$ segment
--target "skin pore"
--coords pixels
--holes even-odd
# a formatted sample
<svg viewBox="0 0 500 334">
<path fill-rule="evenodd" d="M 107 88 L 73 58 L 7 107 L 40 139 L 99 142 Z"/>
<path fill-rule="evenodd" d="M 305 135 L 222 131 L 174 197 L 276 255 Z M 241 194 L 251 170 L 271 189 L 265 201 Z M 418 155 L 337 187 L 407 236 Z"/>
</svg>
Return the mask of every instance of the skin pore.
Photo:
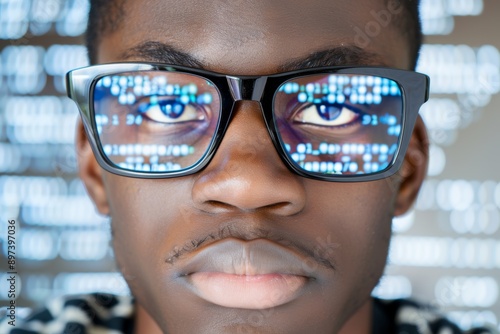
<svg viewBox="0 0 500 334">
<path fill-rule="evenodd" d="M 296 176 L 282 163 L 269 138 L 258 102 L 242 101 L 235 104 L 235 115 L 214 158 L 204 170 L 194 175 L 173 179 L 151 180 L 120 177 L 103 171 L 97 164 L 80 125 L 77 141 L 81 177 L 99 211 L 112 217 L 113 239 L 116 260 L 137 301 L 136 333 L 314 333 L 369 334 L 371 329 L 371 291 L 381 276 L 385 265 L 390 238 L 392 216 L 404 213 L 413 203 L 426 171 L 427 139 L 423 123 L 418 120 L 402 171 L 390 179 L 364 183 L 338 183 L 317 181 Z M 384 0 L 289 1 L 213 1 L 209 4 L 198 0 L 174 1 L 125 1 L 120 28 L 103 37 L 97 53 L 97 62 L 150 61 L 181 64 L 189 57 L 190 65 L 227 74 L 242 75 L 264 75 L 292 69 L 326 65 L 377 65 L 409 69 L 408 43 L 395 25 L 388 25 L 361 51 L 355 44 L 355 26 L 364 29 L 367 22 L 374 20 L 369 11 L 386 9 Z M 222 240 L 249 241 L 267 240 L 302 259 L 308 280 L 288 302 L 270 308 L 252 309 L 225 307 L 212 303 L 196 294 L 181 274 L 192 257 Z"/>
</svg>

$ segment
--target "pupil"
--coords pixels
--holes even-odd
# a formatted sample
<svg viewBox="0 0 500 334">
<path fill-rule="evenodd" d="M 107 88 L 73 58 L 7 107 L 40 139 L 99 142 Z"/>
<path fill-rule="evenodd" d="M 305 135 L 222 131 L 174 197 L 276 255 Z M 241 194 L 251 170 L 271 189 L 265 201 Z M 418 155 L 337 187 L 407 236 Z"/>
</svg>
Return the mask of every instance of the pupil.
<svg viewBox="0 0 500 334">
<path fill-rule="evenodd" d="M 172 102 L 165 102 L 160 105 L 160 108 L 163 113 L 167 116 L 171 118 L 177 118 L 183 113 L 184 109 L 184 105 L 181 103 L 174 101 L 170 101 Z"/>
<path fill-rule="evenodd" d="M 334 105 L 324 104 L 317 104 L 316 106 L 320 116 L 325 120 L 329 121 L 337 119 L 341 113 L 341 108 L 338 107 Z"/>
</svg>

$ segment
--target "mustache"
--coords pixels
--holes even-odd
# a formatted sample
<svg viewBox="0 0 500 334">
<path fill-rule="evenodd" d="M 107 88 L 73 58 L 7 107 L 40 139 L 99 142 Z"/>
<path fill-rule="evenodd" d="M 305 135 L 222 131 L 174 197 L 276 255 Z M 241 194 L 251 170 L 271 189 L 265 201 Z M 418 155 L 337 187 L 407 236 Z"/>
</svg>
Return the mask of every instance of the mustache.
<svg viewBox="0 0 500 334">
<path fill-rule="evenodd" d="M 336 266 L 334 256 L 340 246 L 340 244 L 331 241 L 331 237 L 322 238 L 318 237 L 314 246 L 306 246 L 299 241 L 300 237 L 294 238 L 286 238 L 272 230 L 259 228 L 248 231 L 232 226 L 222 226 L 218 229 L 200 238 L 196 238 L 189 240 L 182 246 L 176 246 L 166 257 L 164 262 L 170 265 L 174 265 L 179 260 L 202 247 L 226 238 L 235 238 L 246 241 L 262 238 L 275 242 L 283 246 L 291 248 L 303 255 L 310 261 L 309 268 L 318 265 L 329 270 L 336 270 Z"/>
</svg>

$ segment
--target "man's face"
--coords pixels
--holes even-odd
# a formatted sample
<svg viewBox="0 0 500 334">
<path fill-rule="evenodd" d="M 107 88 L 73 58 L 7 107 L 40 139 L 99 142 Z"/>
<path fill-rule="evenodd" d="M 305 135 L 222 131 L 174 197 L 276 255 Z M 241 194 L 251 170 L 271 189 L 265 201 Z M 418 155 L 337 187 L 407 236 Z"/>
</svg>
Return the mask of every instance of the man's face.
<svg viewBox="0 0 500 334">
<path fill-rule="evenodd" d="M 338 183 L 317 181 L 300 177 L 288 170 L 280 159 L 269 138 L 258 102 L 245 101 L 235 104 L 235 115 L 217 152 L 207 168 L 194 175 L 172 179 L 152 180 L 125 178 L 100 171 L 88 150 L 82 149 L 81 174 L 99 210 L 111 216 L 116 259 L 135 297 L 166 333 L 334 333 L 365 304 L 384 269 L 393 215 L 404 212 L 414 199 L 421 181 L 423 164 L 410 166 L 410 174 L 419 176 L 360 183 Z M 276 73 L 287 64 L 307 57 L 314 52 L 359 46 L 358 28 L 364 31 L 368 22 L 377 22 L 371 11 L 389 10 L 383 0 L 335 1 L 211 1 L 186 0 L 182 1 L 125 1 L 123 19 L 115 32 L 104 36 L 98 50 L 98 62 L 143 61 L 172 62 L 164 50 L 139 50 L 135 47 L 149 41 L 163 43 L 196 59 L 208 70 L 237 75 L 255 75 Z M 344 60 L 335 53 L 313 65 L 380 65 L 401 68 L 409 68 L 408 44 L 396 25 L 379 26 L 381 32 L 370 34 L 363 44 L 368 56 Z"/>
</svg>

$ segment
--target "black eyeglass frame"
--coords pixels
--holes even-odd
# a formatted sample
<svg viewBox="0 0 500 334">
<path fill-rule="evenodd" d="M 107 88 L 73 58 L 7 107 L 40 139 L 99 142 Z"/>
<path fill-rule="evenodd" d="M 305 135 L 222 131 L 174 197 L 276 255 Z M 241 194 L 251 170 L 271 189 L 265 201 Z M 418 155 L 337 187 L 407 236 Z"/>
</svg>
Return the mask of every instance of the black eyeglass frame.
<svg viewBox="0 0 500 334">
<path fill-rule="evenodd" d="M 418 114 L 420 107 L 428 100 L 430 78 L 426 75 L 412 71 L 384 67 L 358 66 L 324 67 L 299 70 L 263 76 L 234 76 L 189 67 L 155 63 L 113 63 L 90 66 L 73 70 L 66 74 L 66 84 L 68 96 L 77 104 L 90 145 L 99 164 L 105 171 L 122 176 L 151 179 L 171 178 L 190 175 L 198 172 L 207 166 L 220 145 L 234 113 L 234 106 L 237 101 L 249 100 L 258 102 L 271 140 L 281 159 L 290 170 L 300 176 L 323 181 L 348 182 L 373 181 L 386 178 L 396 173 L 402 165 Z M 402 126 L 397 151 L 391 165 L 384 170 L 376 173 L 347 175 L 337 174 L 325 174 L 307 171 L 298 167 L 285 151 L 280 141 L 273 114 L 274 99 L 279 87 L 288 80 L 314 74 L 353 74 L 371 76 L 377 76 L 395 81 L 400 87 L 403 101 Z M 205 153 L 193 166 L 178 171 L 158 172 L 147 172 L 126 170 L 118 167 L 108 160 L 97 138 L 98 137 L 93 100 L 95 86 L 102 77 L 136 71 L 158 71 L 177 72 L 196 75 L 212 82 L 220 95 L 221 107 L 216 133 Z"/>
</svg>

